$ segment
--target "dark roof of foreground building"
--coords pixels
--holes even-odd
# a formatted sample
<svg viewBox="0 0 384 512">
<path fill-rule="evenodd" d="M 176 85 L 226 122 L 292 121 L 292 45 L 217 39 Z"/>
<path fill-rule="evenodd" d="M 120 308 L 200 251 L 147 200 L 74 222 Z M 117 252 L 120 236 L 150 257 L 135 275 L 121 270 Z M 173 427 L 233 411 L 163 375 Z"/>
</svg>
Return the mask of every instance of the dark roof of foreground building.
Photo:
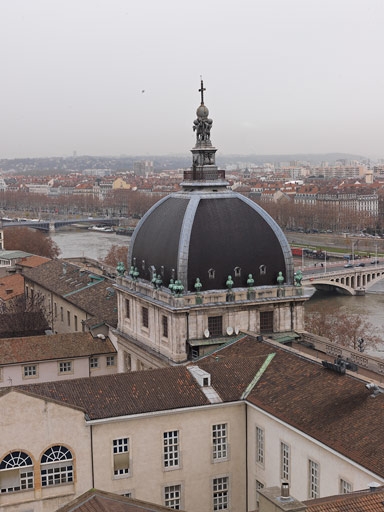
<svg viewBox="0 0 384 512">
<path fill-rule="evenodd" d="M 311 500 L 304 502 L 307 506 L 306 512 L 383 512 L 384 508 L 384 486 L 379 486 L 379 487 L 351 493 Z"/>
<path fill-rule="evenodd" d="M 101 276 L 89 272 L 85 269 L 61 260 L 51 260 L 37 267 L 23 270 L 23 274 L 26 280 L 32 281 L 52 292 L 62 297 L 67 301 L 86 312 L 91 317 L 87 323 L 91 327 L 105 323 L 113 327 L 117 326 L 118 313 L 117 310 L 117 299 L 113 287 L 113 282 Z"/>
<path fill-rule="evenodd" d="M 211 375 L 211 385 L 221 402 L 245 401 L 304 433 L 380 476 L 384 478 L 384 445 L 382 438 L 384 419 L 384 392 L 372 399 L 372 392 L 366 388 L 365 381 L 348 374 L 341 375 L 326 369 L 322 365 L 288 349 L 269 342 L 258 342 L 255 337 L 246 336 L 237 342 L 199 361 L 197 366 Z M 101 377 L 21 386 L 17 389 L 83 409 L 91 420 L 198 406 L 213 405 L 186 366 L 182 366 Z"/>
<path fill-rule="evenodd" d="M 109 338 L 102 339 L 98 337 L 93 337 L 91 332 L 77 333 L 69 333 L 38 336 L 7 338 L 0 339 L 0 365 L 24 363 L 40 361 L 55 360 L 65 358 L 86 357 L 94 355 L 115 353 L 116 350 Z"/>
<path fill-rule="evenodd" d="M 59 512 L 141 512 L 169 512 L 170 508 L 146 502 L 95 489 L 91 489 L 76 499 L 56 510 Z"/>
<path fill-rule="evenodd" d="M 275 354 L 254 386 L 250 388 L 246 398 L 248 402 L 303 432 L 379 475 L 384 476 L 384 445 L 382 438 L 384 419 L 384 393 L 380 393 L 373 399 L 371 391 L 366 388 L 366 382 L 353 374 L 342 375 L 324 368 L 321 363 L 310 360 L 290 350 L 266 342 L 258 343 L 254 337 L 248 336 L 200 361 L 199 366 L 211 374 L 212 384 L 217 392 L 225 401 L 233 399 L 240 393 L 247 380 L 249 385 L 267 358 Z"/>
<path fill-rule="evenodd" d="M 168 410 L 173 410 L 186 407 L 204 406 L 210 403 L 199 386 L 186 367 L 174 367 L 161 369 L 116 374 L 106 377 L 100 376 L 71 380 L 72 385 L 66 385 L 69 381 L 43 383 L 39 384 L 18 386 L 17 390 L 24 391 L 83 409 L 91 420 Z"/>
<path fill-rule="evenodd" d="M 281 229 L 268 213 L 249 199 L 227 188 L 229 184 L 225 179 L 225 172 L 215 166 L 215 150 L 210 139 L 210 132 L 213 122 L 208 116 L 209 112 L 204 103 L 203 91 L 205 90 L 201 82 L 201 100 L 193 127 L 196 132 L 196 144 L 192 151 L 193 157 L 192 168 L 184 173 L 182 190 L 165 197 L 152 207 L 140 221 L 131 239 L 128 258 L 128 266 L 136 267 L 140 278 L 151 281 L 155 275 L 160 275 L 164 285 L 168 286 L 171 279 L 180 280 L 185 290 L 194 291 L 195 281 L 199 278 L 204 290 L 224 289 L 229 275 L 233 281 L 233 287 L 246 287 L 249 274 L 253 276 L 255 286 L 275 286 L 277 277 L 281 271 L 286 282 L 291 285 L 293 278 L 293 263 L 290 247 Z"/>
</svg>

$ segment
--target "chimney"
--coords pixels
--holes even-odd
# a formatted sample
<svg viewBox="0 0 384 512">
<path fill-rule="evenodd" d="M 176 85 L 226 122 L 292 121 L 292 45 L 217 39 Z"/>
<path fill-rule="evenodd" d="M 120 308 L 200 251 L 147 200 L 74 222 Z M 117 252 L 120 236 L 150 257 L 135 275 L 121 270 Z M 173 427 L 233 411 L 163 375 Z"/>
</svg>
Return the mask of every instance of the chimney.
<svg viewBox="0 0 384 512">
<path fill-rule="evenodd" d="M 281 498 L 289 498 L 290 494 L 289 483 L 287 482 L 283 482 L 281 485 Z"/>
<path fill-rule="evenodd" d="M 259 512 L 304 512 L 307 507 L 306 505 L 290 495 L 289 484 L 284 482 L 280 487 L 277 486 L 258 490 L 259 502 Z"/>
</svg>

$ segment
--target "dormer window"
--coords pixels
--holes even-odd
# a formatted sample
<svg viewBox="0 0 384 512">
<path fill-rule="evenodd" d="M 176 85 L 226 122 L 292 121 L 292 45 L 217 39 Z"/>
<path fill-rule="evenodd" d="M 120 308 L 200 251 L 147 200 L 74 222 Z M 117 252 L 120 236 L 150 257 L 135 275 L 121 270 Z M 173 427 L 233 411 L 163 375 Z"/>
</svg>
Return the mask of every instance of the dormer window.
<svg viewBox="0 0 384 512">
<path fill-rule="evenodd" d="M 237 277 L 241 277 L 241 268 L 239 267 L 235 267 L 234 270 L 234 276 Z"/>
<path fill-rule="evenodd" d="M 211 269 L 208 270 L 208 275 L 209 279 L 214 279 L 215 277 L 215 270 L 211 268 Z"/>
<path fill-rule="evenodd" d="M 260 275 L 265 275 L 267 270 L 266 265 L 260 265 L 259 268 Z"/>
</svg>

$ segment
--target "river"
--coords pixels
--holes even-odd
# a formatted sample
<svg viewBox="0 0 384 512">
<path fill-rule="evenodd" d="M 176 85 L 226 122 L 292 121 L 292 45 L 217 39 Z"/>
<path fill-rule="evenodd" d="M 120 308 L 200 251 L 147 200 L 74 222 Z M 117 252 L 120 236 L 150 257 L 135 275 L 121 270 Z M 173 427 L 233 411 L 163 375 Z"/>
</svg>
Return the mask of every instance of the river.
<svg viewBox="0 0 384 512">
<path fill-rule="evenodd" d="M 50 234 L 51 238 L 56 242 L 61 251 L 60 258 L 67 258 L 83 256 L 98 260 L 104 259 L 110 249 L 114 245 L 129 245 L 130 237 L 122 235 L 116 235 L 116 233 L 104 233 L 96 231 L 92 231 L 87 229 L 79 230 L 60 230 Z"/>
<path fill-rule="evenodd" d="M 61 251 L 60 257 L 65 258 L 83 256 L 98 260 L 103 259 L 114 244 L 121 245 L 129 245 L 130 237 L 114 234 L 116 233 L 104 233 L 87 230 L 61 230 L 50 234 L 51 238 L 56 242 Z M 377 327 L 379 335 L 384 338 L 384 280 L 374 286 L 365 296 L 348 296 L 336 294 L 325 294 L 317 292 L 313 296 L 308 303 L 308 307 L 315 307 L 323 301 L 331 301 L 334 309 L 341 307 L 346 307 L 352 314 L 357 313 L 365 315 L 368 321 Z M 384 342 L 383 347 L 378 349 L 373 355 L 378 355 L 384 358 Z"/>
</svg>

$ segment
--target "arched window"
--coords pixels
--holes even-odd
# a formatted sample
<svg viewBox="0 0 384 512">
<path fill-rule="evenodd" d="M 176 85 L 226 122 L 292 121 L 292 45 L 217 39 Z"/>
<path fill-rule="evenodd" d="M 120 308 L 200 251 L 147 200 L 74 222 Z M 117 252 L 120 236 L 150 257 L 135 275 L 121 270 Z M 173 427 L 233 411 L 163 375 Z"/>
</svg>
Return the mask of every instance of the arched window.
<svg viewBox="0 0 384 512">
<path fill-rule="evenodd" d="M 214 279 L 215 277 L 215 270 L 212 268 L 211 267 L 208 271 L 209 280 L 210 279 Z"/>
<path fill-rule="evenodd" d="M 21 490 L 34 489 L 34 476 L 33 463 L 31 457 L 25 453 L 20 451 L 14 451 L 9 453 L 6 457 L 4 457 L 0 464 L 0 489 L 1 493 L 15 492 Z"/>
<path fill-rule="evenodd" d="M 234 270 L 234 276 L 237 277 L 241 277 L 241 268 L 239 267 L 235 267 Z"/>
<path fill-rule="evenodd" d="M 73 458 L 70 450 L 63 446 L 56 445 L 50 448 L 42 455 L 41 462 L 41 482 L 43 487 L 48 486 L 69 483 L 73 482 Z"/>
<path fill-rule="evenodd" d="M 260 275 L 265 275 L 267 270 L 266 265 L 263 264 L 259 266 L 259 269 Z"/>
</svg>

